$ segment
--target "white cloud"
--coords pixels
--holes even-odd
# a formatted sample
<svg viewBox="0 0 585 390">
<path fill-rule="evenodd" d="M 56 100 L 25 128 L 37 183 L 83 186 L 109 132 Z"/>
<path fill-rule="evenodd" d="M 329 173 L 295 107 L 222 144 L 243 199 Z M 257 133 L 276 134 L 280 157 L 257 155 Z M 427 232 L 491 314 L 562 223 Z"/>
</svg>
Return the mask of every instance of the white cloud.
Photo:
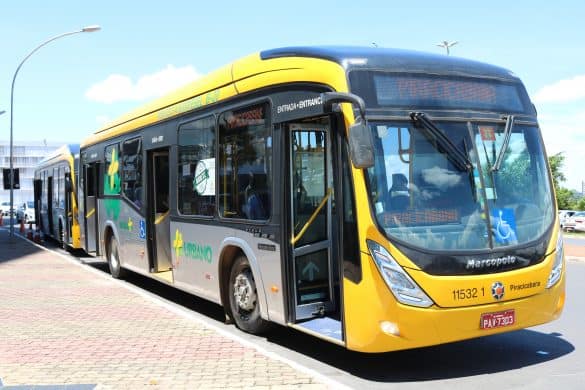
<svg viewBox="0 0 585 390">
<path fill-rule="evenodd" d="M 140 77 L 135 84 L 130 77 L 119 74 L 113 74 L 109 76 L 104 80 L 93 85 L 86 91 L 85 95 L 87 99 L 98 102 L 105 103 L 112 103 L 122 101 L 136 101 L 143 100 L 160 96 L 202 76 L 191 66 L 187 66 L 178 68 L 172 65 L 167 65 L 167 67 L 157 72 Z"/>
<path fill-rule="evenodd" d="M 562 152 L 565 157 L 564 164 L 562 170 L 567 180 L 561 186 L 572 189 L 581 190 L 581 184 L 585 179 L 585 173 L 583 169 L 583 148 L 585 145 L 585 111 L 583 112 L 562 112 L 554 114 L 548 113 L 544 116 L 539 116 L 539 121 L 543 134 L 543 138 L 548 156 L 551 156 L 557 153 Z"/>
<path fill-rule="evenodd" d="M 537 103 L 560 103 L 573 101 L 585 98 L 585 75 L 578 75 L 571 79 L 561 80 L 555 83 L 543 87 L 535 94 L 533 100 Z"/>
</svg>

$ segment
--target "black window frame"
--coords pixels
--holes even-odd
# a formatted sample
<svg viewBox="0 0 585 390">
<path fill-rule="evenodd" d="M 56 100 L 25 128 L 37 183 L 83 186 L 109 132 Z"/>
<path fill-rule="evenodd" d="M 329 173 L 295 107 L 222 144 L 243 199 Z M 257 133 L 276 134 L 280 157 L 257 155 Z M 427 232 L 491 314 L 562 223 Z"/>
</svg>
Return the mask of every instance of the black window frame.
<svg viewBox="0 0 585 390">
<path fill-rule="evenodd" d="M 120 158 L 119 159 L 121 164 L 119 168 L 120 182 L 121 187 L 120 190 L 120 196 L 124 199 L 134 208 L 139 211 L 143 210 L 145 205 L 144 181 L 144 177 L 143 173 L 144 169 L 143 152 L 143 146 L 144 144 L 142 135 L 137 135 L 125 139 L 121 142 L 118 143 L 119 147 Z M 124 163 L 126 158 L 126 154 L 123 147 L 128 143 L 134 142 L 138 140 L 139 144 L 138 151 L 136 155 L 140 162 L 140 170 L 135 170 L 137 174 L 140 174 L 140 182 L 142 189 L 142 197 L 140 206 L 136 204 L 136 199 L 132 199 L 128 197 L 124 188 L 126 181 L 126 176 L 124 168 Z M 136 191 L 136 181 L 135 179 L 133 191 Z"/>
<path fill-rule="evenodd" d="M 258 99 L 241 102 L 237 104 L 227 106 L 222 110 L 216 113 L 216 137 L 217 147 L 216 151 L 217 155 L 216 160 L 216 185 L 217 187 L 216 214 L 221 222 L 232 222 L 265 225 L 270 223 L 274 217 L 274 158 L 273 156 L 274 146 L 272 108 L 272 103 L 269 97 L 263 97 Z M 269 161 L 268 171 L 266 174 L 266 187 L 267 193 L 266 198 L 268 202 L 267 215 L 266 219 L 251 219 L 239 216 L 235 217 L 224 216 L 220 194 L 221 190 L 221 181 L 220 177 L 223 167 L 221 160 L 222 154 L 221 142 L 222 138 L 221 129 L 221 120 L 222 116 L 230 112 L 247 110 L 256 106 L 262 106 L 266 109 L 264 114 L 265 126 L 264 158 Z M 270 139 L 270 148 L 267 147 L 267 140 Z"/>
<path fill-rule="evenodd" d="M 184 218 L 201 219 L 210 220 L 218 216 L 218 203 L 219 199 L 218 188 L 218 165 L 219 155 L 218 151 L 219 147 L 218 126 L 218 120 L 219 114 L 207 112 L 194 118 L 190 118 L 186 120 L 179 122 L 177 126 L 177 152 L 176 167 L 177 171 L 176 190 L 176 209 L 177 215 Z M 213 198 L 214 211 L 210 214 L 201 214 L 197 213 L 187 214 L 183 212 L 179 197 L 182 192 L 180 188 L 181 179 L 179 174 L 181 167 L 180 157 L 183 147 L 187 147 L 191 145 L 181 145 L 181 140 L 180 138 L 182 127 L 201 120 L 210 119 L 212 118 L 214 139 L 213 141 L 215 168 L 214 174 L 215 188 Z"/>
</svg>

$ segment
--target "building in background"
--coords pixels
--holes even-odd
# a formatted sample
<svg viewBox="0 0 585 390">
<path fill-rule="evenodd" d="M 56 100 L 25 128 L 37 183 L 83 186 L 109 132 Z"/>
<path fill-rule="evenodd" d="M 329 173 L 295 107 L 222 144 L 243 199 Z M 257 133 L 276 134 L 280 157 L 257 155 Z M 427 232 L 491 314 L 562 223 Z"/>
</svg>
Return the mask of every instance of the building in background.
<svg viewBox="0 0 585 390">
<path fill-rule="evenodd" d="M 59 142 L 59 143 L 43 141 L 13 141 L 13 167 L 19 169 L 20 183 L 20 189 L 13 190 L 14 196 L 14 206 L 16 210 L 22 203 L 34 200 L 33 182 L 34 172 L 35 165 L 66 142 Z M 10 168 L 10 150 L 9 141 L 2 140 L 0 143 L 0 173 L 3 168 Z M 0 187 L 0 202 L 10 202 L 10 191 Z"/>
</svg>

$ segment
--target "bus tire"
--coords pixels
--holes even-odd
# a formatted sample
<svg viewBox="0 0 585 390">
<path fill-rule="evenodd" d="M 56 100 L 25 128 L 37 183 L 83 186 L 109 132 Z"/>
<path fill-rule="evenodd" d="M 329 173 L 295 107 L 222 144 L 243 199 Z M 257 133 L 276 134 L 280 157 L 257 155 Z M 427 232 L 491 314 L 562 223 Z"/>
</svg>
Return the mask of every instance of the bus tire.
<svg viewBox="0 0 585 390">
<path fill-rule="evenodd" d="M 116 238 L 112 235 L 109 240 L 107 251 L 107 260 L 110 272 L 112 277 L 118 279 L 122 279 L 126 276 L 126 271 L 121 265 L 119 258 L 119 246 Z"/>
<path fill-rule="evenodd" d="M 237 327 L 246 332 L 254 334 L 260 334 L 266 331 L 269 327 L 270 323 L 261 317 L 256 285 L 248 259 L 241 254 L 234 262 L 231 268 L 228 288 L 229 294 L 229 304 L 231 313 Z"/>
</svg>

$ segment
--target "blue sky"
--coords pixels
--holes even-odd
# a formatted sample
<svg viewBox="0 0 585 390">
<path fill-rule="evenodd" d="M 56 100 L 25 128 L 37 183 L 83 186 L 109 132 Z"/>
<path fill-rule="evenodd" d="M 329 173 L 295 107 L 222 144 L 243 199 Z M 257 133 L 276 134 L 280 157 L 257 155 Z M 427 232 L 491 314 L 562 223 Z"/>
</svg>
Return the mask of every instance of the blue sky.
<svg viewBox="0 0 585 390">
<path fill-rule="evenodd" d="M 491 63 L 511 69 L 523 80 L 537 108 L 547 150 L 550 155 L 562 151 L 566 154 L 565 187 L 580 189 L 585 176 L 582 159 L 585 142 L 585 31 L 582 18 L 585 13 L 585 2 L 562 0 L 548 2 L 491 0 L 480 4 L 470 1 L 314 1 L 153 1 L 37 1 L 22 0 L 3 2 L 0 12 L 0 110 L 8 111 L 0 117 L 0 140 L 9 138 L 10 89 L 13 75 L 20 61 L 37 45 L 50 37 L 97 23 L 103 31 L 64 37 L 42 48 L 27 61 L 19 72 L 15 87 L 14 136 L 16 140 L 40 140 L 78 142 L 106 121 L 112 119 L 175 86 L 213 70 L 235 59 L 260 50 L 284 46 L 329 44 L 392 47 L 439 53 L 445 50 L 435 45 L 441 40 L 459 41 L 452 49 L 452 55 Z"/>
</svg>

